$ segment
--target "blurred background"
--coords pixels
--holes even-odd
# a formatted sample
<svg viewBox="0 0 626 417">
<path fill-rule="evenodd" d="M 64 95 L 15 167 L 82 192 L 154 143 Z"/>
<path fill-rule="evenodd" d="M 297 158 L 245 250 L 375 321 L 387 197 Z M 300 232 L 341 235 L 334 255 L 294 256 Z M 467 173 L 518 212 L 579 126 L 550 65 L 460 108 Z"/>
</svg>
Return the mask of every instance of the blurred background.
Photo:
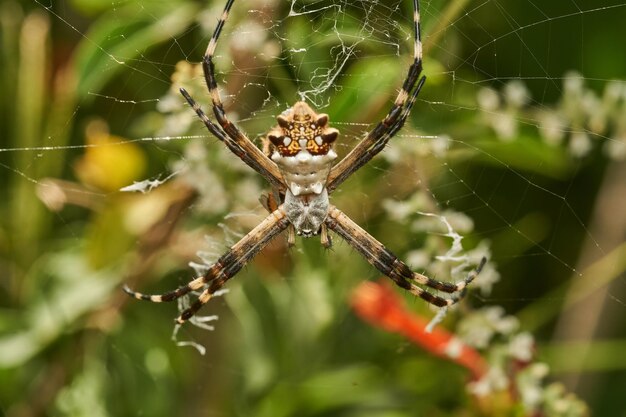
<svg viewBox="0 0 626 417">
<path fill-rule="evenodd" d="M 192 297 L 177 304 L 151 304 L 130 299 L 120 290 L 123 283 L 148 294 L 168 291 L 191 280 L 266 216 L 259 199 L 269 186 L 209 134 L 177 91 L 184 85 L 210 116 L 210 103 L 199 64 L 225 3 L 221 1 L 3 0 L 1 5 L 0 218 L 0 416 L 186 415 L 191 416 L 626 416 L 626 278 L 626 56 L 621 49 L 626 33 L 626 2 L 611 0 L 553 2 L 441 0 L 421 1 L 425 86 L 404 128 L 378 157 L 339 187 L 331 201 L 417 270 L 441 280 L 461 280 L 485 255 L 489 261 L 461 304 L 444 315 L 396 287 L 379 302 L 375 296 L 379 273 L 336 236 L 331 251 L 314 239 L 300 240 L 290 250 L 281 235 L 228 284 L 228 291 L 202 308 L 199 320 L 176 329 L 173 320 Z M 412 3 L 408 1 L 236 1 L 217 47 L 215 68 L 228 115 L 258 144 L 280 113 L 301 98 L 330 116 L 330 124 L 341 132 L 336 149 L 341 158 L 386 114 L 404 79 L 412 57 Z M 435 334 L 424 328 L 435 317 Z"/>
</svg>

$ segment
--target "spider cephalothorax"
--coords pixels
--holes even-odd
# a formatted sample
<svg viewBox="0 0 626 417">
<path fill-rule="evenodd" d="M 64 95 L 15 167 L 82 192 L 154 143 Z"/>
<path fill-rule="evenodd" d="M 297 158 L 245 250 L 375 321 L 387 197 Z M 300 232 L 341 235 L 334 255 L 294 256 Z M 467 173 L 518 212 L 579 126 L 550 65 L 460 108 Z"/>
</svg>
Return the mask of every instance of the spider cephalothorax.
<svg viewBox="0 0 626 417">
<path fill-rule="evenodd" d="M 449 306 L 460 300 L 467 285 L 478 275 L 486 261 L 483 257 L 477 268 L 469 273 L 465 279 L 456 283 L 438 281 L 413 271 L 382 244 L 329 202 L 329 195 L 351 175 L 382 151 L 392 137 L 402 128 L 425 81 L 425 77 L 420 77 L 422 69 L 422 47 L 420 37 L 419 0 L 413 0 L 414 58 L 402 87 L 386 116 L 337 164 L 333 165 L 337 156 L 332 147 L 338 135 L 338 130 L 328 127 L 328 115 L 318 114 L 305 103 L 300 101 L 277 117 L 278 123 L 267 135 L 264 153 L 227 118 L 218 90 L 213 61 L 217 41 L 234 1 L 227 0 L 222 16 L 209 43 L 203 61 L 203 70 L 213 104 L 213 112 L 218 123 L 212 122 L 186 90 L 180 91 L 210 132 L 221 141 L 244 162 L 263 176 L 272 185 L 276 201 L 264 205 L 271 213 L 215 262 L 203 275 L 171 292 L 159 295 L 147 295 L 124 288 L 127 293 L 136 298 L 155 302 L 172 301 L 192 291 L 202 290 L 197 300 L 177 318 L 177 323 L 183 323 L 190 318 L 231 278 L 251 259 L 276 236 L 287 229 L 289 245 L 295 244 L 295 233 L 307 237 L 321 233 L 321 243 L 327 247 L 331 245 L 328 230 L 333 231 L 362 255 L 371 264 L 401 287 L 436 306 Z M 433 294 L 423 286 L 453 295 L 447 297 Z"/>
</svg>

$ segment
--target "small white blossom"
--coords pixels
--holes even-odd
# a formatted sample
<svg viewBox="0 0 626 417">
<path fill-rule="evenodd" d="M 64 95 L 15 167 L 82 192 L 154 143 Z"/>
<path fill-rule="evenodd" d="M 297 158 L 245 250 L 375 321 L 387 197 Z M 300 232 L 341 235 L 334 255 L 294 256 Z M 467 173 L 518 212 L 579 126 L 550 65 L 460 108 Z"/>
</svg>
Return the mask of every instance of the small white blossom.
<svg viewBox="0 0 626 417">
<path fill-rule="evenodd" d="M 438 158 L 442 158 L 446 156 L 450 147 L 451 138 L 447 135 L 438 135 L 436 138 L 430 141 L 431 148 L 431 152 Z"/>
<path fill-rule="evenodd" d="M 516 380 L 517 389 L 524 405 L 529 412 L 533 412 L 540 406 L 544 399 L 544 394 L 543 379 L 547 376 L 549 369 L 544 363 L 534 363 L 525 368 L 517 375 Z"/>
<path fill-rule="evenodd" d="M 496 110 L 501 106 L 499 94 L 493 89 L 486 87 L 479 89 L 477 97 L 478 105 L 483 109 L 491 112 Z"/>
<path fill-rule="evenodd" d="M 508 387 L 510 382 L 503 369 L 499 367 L 496 366 L 489 368 L 488 372 L 479 380 L 468 385 L 468 390 L 473 394 L 480 397 L 486 396 L 494 392 L 502 391 Z"/>
<path fill-rule="evenodd" d="M 445 348 L 445 353 L 448 357 L 452 358 L 456 358 L 460 357 L 464 347 L 464 343 L 459 339 L 455 337 L 448 342 L 448 343 Z"/>
<path fill-rule="evenodd" d="M 516 137 L 518 128 L 517 120 L 515 119 L 515 115 L 507 112 L 508 113 L 502 113 L 494 114 L 492 120 L 492 126 L 498 135 L 499 138 L 505 141 L 512 141 Z"/>
<path fill-rule="evenodd" d="M 561 143 L 565 136 L 566 123 L 555 111 L 544 111 L 539 114 L 539 131 L 546 142 L 550 145 L 557 145 Z"/>
<path fill-rule="evenodd" d="M 522 82 L 518 80 L 514 80 L 506 84 L 504 88 L 504 95 L 506 100 L 509 105 L 515 108 L 520 108 L 526 105 L 530 100 L 530 93 L 526 87 Z"/>
<path fill-rule="evenodd" d="M 505 315 L 503 307 L 495 306 L 483 308 L 465 317 L 460 323 L 458 329 L 458 333 L 467 344 L 481 349 L 487 347 L 493 337 L 497 334 L 508 336 L 519 328 L 519 323 L 515 317 Z"/>
<path fill-rule="evenodd" d="M 578 131 L 573 133 L 571 137 L 569 147 L 573 155 L 577 157 L 581 157 L 587 154 L 591 149 L 591 141 L 588 134 L 582 131 Z"/>
<path fill-rule="evenodd" d="M 578 73 L 574 71 L 571 71 L 565 74 L 564 87 L 567 93 L 579 93 L 583 90 L 584 81 L 583 77 Z"/>
<path fill-rule="evenodd" d="M 622 160 L 626 159 L 626 136 L 619 138 L 611 139 L 606 142 L 604 150 L 608 156 L 615 160 Z"/>
<path fill-rule="evenodd" d="M 527 332 L 523 332 L 516 335 L 510 340 L 508 347 L 510 355 L 514 358 L 521 361 L 528 362 L 533 358 L 534 339 L 531 334 Z"/>
<path fill-rule="evenodd" d="M 407 253 L 406 257 L 406 261 L 412 268 L 416 269 L 425 269 L 428 265 L 431 259 L 430 254 L 424 250 L 417 249 L 419 250 L 413 250 Z"/>
</svg>

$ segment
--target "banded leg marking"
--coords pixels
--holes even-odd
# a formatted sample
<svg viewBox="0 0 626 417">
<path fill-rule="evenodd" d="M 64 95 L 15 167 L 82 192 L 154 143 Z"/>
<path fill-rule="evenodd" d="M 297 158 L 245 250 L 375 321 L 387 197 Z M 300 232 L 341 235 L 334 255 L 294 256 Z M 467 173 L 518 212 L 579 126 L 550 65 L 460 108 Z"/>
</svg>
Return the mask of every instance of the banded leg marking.
<svg viewBox="0 0 626 417">
<path fill-rule="evenodd" d="M 420 77 L 422 70 L 422 51 L 419 4 L 418 0 L 413 0 L 414 13 L 413 17 L 414 23 L 414 58 L 401 89 L 386 117 L 370 132 L 366 136 L 349 154 L 331 169 L 328 182 L 328 191 L 331 192 L 351 175 L 364 165 L 383 149 L 391 137 L 401 129 L 409 115 L 411 109 L 425 81 L 425 77 Z"/>
<path fill-rule="evenodd" d="M 457 303 L 463 296 L 466 288 L 480 272 L 487 260 L 483 258 L 477 268 L 468 274 L 464 280 L 454 283 L 439 281 L 413 271 L 382 244 L 354 222 L 346 215 L 335 207 L 331 205 L 326 221 L 326 225 L 345 240 L 351 246 L 364 256 L 367 261 L 385 275 L 393 280 L 395 284 L 432 304 L 440 307 L 447 306 Z M 414 283 L 455 295 L 449 297 L 442 297 L 435 295 L 416 285 Z"/>
<path fill-rule="evenodd" d="M 202 62 L 204 75 L 213 105 L 213 111 L 218 122 L 222 129 L 220 129 L 212 122 L 208 118 L 186 90 L 182 89 L 180 91 L 210 132 L 226 144 L 231 151 L 263 176 L 275 187 L 281 189 L 285 188 L 280 171 L 274 162 L 270 159 L 232 123 L 227 118 L 220 98 L 212 59 L 223 27 L 227 19 L 234 0 L 228 0 L 207 48 Z M 230 141 L 225 140 L 228 135 Z"/>
<path fill-rule="evenodd" d="M 235 141 L 209 119 L 199 105 L 183 87 L 179 90 L 188 103 L 193 109 L 197 115 L 207 128 L 214 136 L 225 144 L 231 152 L 241 159 L 241 160 L 268 180 L 273 187 L 284 188 L 282 177 L 279 172 L 278 178 L 272 170 L 268 170 L 266 166 L 261 163 L 258 159 L 250 155 Z"/>
<path fill-rule="evenodd" d="M 149 295 L 136 292 L 124 285 L 124 291 L 134 298 L 154 302 L 164 302 L 173 301 L 192 291 L 199 290 L 208 285 L 202 292 L 198 299 L 175 320 L 182 324 L 195 314 L 212 296 L 219 289 L 231 278 L 241 270 L 246 263 L 250 260 L 274 238 L 286 228 L 289 223 L 282 205 L 276 210 L 271 213 L 260 223 L 214 263 L 204 275 L 195 279 L 189 283 L 165 294 Z"/>
</svg>

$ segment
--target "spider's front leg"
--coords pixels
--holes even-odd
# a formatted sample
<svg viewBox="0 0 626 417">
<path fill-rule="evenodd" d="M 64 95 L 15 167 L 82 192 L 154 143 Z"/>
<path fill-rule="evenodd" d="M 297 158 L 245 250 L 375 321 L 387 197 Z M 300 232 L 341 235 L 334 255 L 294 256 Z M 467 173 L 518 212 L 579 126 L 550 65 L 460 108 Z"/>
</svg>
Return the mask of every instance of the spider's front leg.
<svg viewBox="0 0 626 417">
<path fill-rule="evenodd" d="M 157 295 L 149 295 L 136 292 L 124 285 L 124 291 L 134 298 L 154 302 L 166 302 L 175 300 L 192 291 L 204 289 L 196 301 L 175 320 L 182 324 L 194 315 L 213 295 L 216 291 L 223 287 L 226 282 L 238 273 L 245 264 L 249 261 L 275 237 L 288 226 L 289 222 L 282 205 L 268 216 L 257 226 L 233 246 L 212 265 L 204 275 L 175 290 L 168 293 Z"/>
<path fill-rule="evenodd" d="M 274 162 L 267 157 L 256 145 L 227 118 L 219 93 L 214 69 L 213 58 L 219 36 L 235 0 L 228 0 L 226 4 L 222 15 L 215 29 L 203 58 L 202 65 L 205 79 L 213 105 L 213 111 L 219 126 L 211 121 L 192 97 L 184 88 L 179 89 L 181 93 L 211 133 L 225 144 L 229 149 L 249 166 L 258 172 L 269 181 L 272 186 L 282 190 L 285 188 L 280 171 Z"/>
<path fill-rule="evenodd" d="M 447 306 L 457 303 L 463 296 L 466 288 L 478 275 L 486 262 L 486 258 L 483 258 L 475 270 L 471 271 L 465 279 L 456 283 L 452 283 L 435 280 L 424 275 L 413 271 L 382 244 L 353 221 L 345 214 L 332 205 L 325 223 L 329 229 L 334 231 L 366 258 L 367 261 L 385 275 L 393 280 L 395 284 L 434 305 L 441 307 Z M 414 284 L 415 283 L 434 289 L 455 295 L 449 297 L 443 297 L 435 295 Z"/>
<path fill-rule="evenodd" d="M 402 128 L 410 113 L 411 109 L 425 82 L 425 76 L 420 77 L 422 70 L 422 47 L 420 31 L 420 12 L 418 0 L 413 0 L 414 12 L 414 53 L 413 62 L 409 68 L 407 76 L 393 104 L 384 119 L 377 124 L 374 129 L 367 134 L 364 139 L 359 142 L 356 147 L 336 165 L 332 169 L 329 175 L 327 188 L 330 193 L 351 175 L 363 166 L 382 150 L 393 136 Z"/>
<path fill-rule="evenodd" d="M 184 88 L 180 88 L 180 92 L 210 132 L 227 146 L 229 150 L 241 159 L 245 163 L 260 174 L 275 188 L 280 189 L 284 189 L 284 184 L 282 177 L 275 164 L 264 155 L 251 141 L 247 140 L 244 147 L 241 143 L 234 140 L 218 126 L 209 119 L 199 105 Z"/>
</svg>

